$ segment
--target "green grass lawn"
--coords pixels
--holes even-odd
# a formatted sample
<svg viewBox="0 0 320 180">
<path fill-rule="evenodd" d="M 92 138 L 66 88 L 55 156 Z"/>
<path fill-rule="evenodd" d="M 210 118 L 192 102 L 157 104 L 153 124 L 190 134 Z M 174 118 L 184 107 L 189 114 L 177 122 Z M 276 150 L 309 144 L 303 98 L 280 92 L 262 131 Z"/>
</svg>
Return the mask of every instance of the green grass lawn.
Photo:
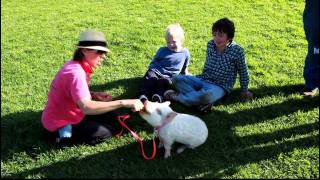
<svg viewBox="0 0 320 180">
<path fill-rule="evenodd" d="M 302 22 L 304 0 L 227 0 L 223 1 L 213 0 L 157 0 L 66 0 L 62 1 L 32 0 L 3 0 L 1 4 L 1 178 L 214 178 L 319 178 L 319 96 L 313 99 L 305 99 L 298 94 L 304 83 L 302 75 L 307 48 Z M 103 66 L 95 70 L 91 82 L 91 89 L 113 93 L 116 99 L 136 97 L 139 81 L 146 71 L 150 61 L 157 49 L 165 44 L 164 33 L 166 26 L 172 23 L 180 23 L 184 29 L 186 38 L 185 45 L 191 53 L 190 71 L 194 74 L 201 73 L 204 63 L 207 42 L 211 39 L 211 23 L 223 17 L 227 17 L 234 21 L 236 26 L 235 41 L 245 49 L 250 76 L 250 88 L 256 97 L 251 101 L 241 100 L 238 81 L 230 96 L 220 102 L 210 114 L 200 115 L 177 103 L 172 103 L 172 108 L 179 112 L 194 114 L 202 118 L 208 126 L 209 134 L 206 143 L 194 150 L 187 150 L 181 154 L 174 153 L 169 159 L 163 159 L 164 151 L 159 149 L 154 160 L 150 161 L 144 160 L 140 153 L 140 147 L 129 132 L 120 138 L 114 138 L 95 146 L 83 145 L 61 146 L 43 141 L 41 135 L 41 113 L 45 105 L 50 84 L 56 73 L 63 64 L 72 57 L 80 32 L 88 28 L 105 32 L 111 52 Z M 127 124 L 144 139 L 147 154 L 151 154 L 152 148 L 151 142 L 153 130 L 138 114 L 134 114 Z M 124 113 L 129 113 L 128 109 L 123 109 Z"/>
</svg>

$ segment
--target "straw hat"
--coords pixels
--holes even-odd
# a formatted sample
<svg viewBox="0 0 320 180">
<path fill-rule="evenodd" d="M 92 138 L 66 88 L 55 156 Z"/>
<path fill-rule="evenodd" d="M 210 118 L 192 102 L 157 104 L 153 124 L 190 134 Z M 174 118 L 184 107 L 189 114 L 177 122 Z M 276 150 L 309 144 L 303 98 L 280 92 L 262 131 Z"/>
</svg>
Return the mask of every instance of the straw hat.
<svg viewBox="0 0 320 180">
<path fill-rule="evenodd" d="M 107 43 L 104 34 L 101 32 L 100 32 L 93 30 L 86 30 L 88 31 L 81 32 L 80 35 L 80 39 L 78 44 L 77 45 L 78 48 L 82 48 L 99 50 L 107 52 L 111 51 L 107 48 Z"/>
</svg>

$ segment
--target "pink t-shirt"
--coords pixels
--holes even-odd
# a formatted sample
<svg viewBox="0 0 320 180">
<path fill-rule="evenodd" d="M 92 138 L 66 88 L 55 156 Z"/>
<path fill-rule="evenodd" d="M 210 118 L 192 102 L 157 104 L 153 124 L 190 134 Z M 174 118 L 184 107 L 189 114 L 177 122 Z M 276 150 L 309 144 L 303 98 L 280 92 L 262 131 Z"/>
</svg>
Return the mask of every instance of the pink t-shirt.
<svg viewBox="0 0 320 180">
<path fill-rule="evenodd" d="M 77 105 L 76 102 L 80 99 L 84 97 L 91 97 L 88 85 L 86 72 L 78 61 L 69 60 L 64 65 L 57 74 L 51 84 L 51 85 L 46 106 L 42 114 L 42 125 L 48 130 L 52 132 L 68 124 L 76 124 L 80 122 L 85 115 Z"/>
</svg>

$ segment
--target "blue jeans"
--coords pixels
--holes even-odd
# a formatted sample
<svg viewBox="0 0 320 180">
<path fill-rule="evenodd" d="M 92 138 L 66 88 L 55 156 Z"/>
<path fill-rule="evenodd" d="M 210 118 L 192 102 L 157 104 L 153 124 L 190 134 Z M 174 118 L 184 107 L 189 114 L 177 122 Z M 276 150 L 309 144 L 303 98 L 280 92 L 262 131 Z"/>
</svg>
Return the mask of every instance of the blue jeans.
<svg viewBox="0 0 320 180">
<path fill-rule="evenodd" d="M 175 99 L 177 101 L 187 106 L 195 106 L 213 103 L 224 96 L 226 93 L 224 89 L 219 86 L 207 82 L 198 77 L 187 75 L 177 75 L 172 78 L 172 83 L 175 88 L 179 93 Z"/>
</svg>

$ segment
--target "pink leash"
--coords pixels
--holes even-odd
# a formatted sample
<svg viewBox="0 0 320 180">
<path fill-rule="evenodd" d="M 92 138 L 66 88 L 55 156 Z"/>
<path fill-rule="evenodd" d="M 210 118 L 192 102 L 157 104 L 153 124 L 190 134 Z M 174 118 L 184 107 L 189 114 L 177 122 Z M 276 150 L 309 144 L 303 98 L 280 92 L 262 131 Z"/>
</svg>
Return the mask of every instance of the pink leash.
<svg viewBox="0 0 320 180">
<path fill-rule="evenodd" d="M 153 152 L 151 156 L 152 157 L 147 157 L 144 151 L 143 144 L 143 142 L 141 138 L 127 126 L 124 122 L 125 120 L 130 118 L 130 115 L 122 115 L 117 117 L 118 122 L 122 125 L 122 128 L 120 132 L 116 135 L 114 135 L 118 137 L 121 136 L 123 133 L 123 127 L 125 127 L 133 136 L 140 144 L 141 150 L 143 157 L 147 160 L 151 160 L 155 157 L 156 153 L 156 146 L 155 137 L 153 137 Z"/>
</svg>

